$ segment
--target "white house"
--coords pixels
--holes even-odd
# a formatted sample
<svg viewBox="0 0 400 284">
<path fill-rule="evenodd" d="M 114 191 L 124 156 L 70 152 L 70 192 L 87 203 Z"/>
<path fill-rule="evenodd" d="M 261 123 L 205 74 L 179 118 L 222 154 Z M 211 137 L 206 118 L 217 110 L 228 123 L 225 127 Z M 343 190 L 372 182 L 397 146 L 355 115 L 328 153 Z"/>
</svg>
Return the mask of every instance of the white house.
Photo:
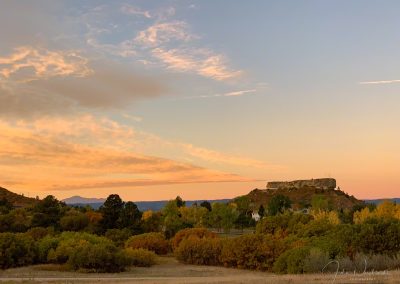
<svg viewBox="0 0 400 284">
<path fill-rule="evenodd" d="M 260 219 L 260 214 L 259 216 L 258 212 L 254 211 L 252 213 L 252 219 L 256 220 L 254 221 L 259 221 Z"/>
</svg>

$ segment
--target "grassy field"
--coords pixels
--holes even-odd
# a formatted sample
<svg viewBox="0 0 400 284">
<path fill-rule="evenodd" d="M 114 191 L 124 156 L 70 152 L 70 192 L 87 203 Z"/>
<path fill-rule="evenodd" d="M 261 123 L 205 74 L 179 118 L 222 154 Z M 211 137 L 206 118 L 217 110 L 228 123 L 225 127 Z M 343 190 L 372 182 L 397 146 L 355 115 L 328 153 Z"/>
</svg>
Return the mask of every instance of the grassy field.
<svg viewBox="0 0 400 284">
<path fill-rule="evenodd" d="M 400 271 L 390 271 L 383 273 L 357 274 L 340 274 L 336 276 L 332 274 L 290 275 L 279 275 L 268 273 L 226 268 L 220 267 L 185 265 L 178 262 L 172 257 L 160 257 L 158 265 L 148 268 L 143 268 L 133 267 L 128 271 L 117 274 L 93 274 L 73 272 L 66 272 L 47 270 L 53 267 L 39 265 L 12 269 L 0 271 L 0 282 L 5 283 L 111 283 L 219 283 L 399 283 L 400 275 Z"/>
</svg>

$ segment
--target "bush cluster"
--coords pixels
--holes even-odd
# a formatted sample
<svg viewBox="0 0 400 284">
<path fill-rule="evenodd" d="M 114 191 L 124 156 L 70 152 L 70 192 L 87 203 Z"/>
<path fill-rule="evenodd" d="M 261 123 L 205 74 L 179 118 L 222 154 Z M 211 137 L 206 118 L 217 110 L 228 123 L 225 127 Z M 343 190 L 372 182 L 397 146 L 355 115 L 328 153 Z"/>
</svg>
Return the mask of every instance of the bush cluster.
<svg viewBox="0 0 400 284">
<path fill-rule="evenodd" d="M 179 246 L 175 251 L 175 255 L 179 261 L 190 264 L 203 265 L 222 265 L 221 258 L 221 254 L 223 246 L 224 239 L 216 238 L 187 238 L 182 241 Z"/>
<path fill-rule="evenodd" d="M 285 245 L 283 241 L 270 235 L 256 234 L 249 234 L 234 238 L 225 240 L 221 254 L 221 260 L 224 266 L 260 270 L 267 271 L 271 270 L 274 262 L 285 249 Z"/>
<path fill-rule="evenodd" d="M 128 248 L 124 250 L 124 251 L 128 259 L 129 264 L 134 266 L 143 267 L 149 267 L 157 263 L 157 257 L 155 253 L 151 251 L 144 249 L 140 248 L 136 249 Z"/>
<path fill-rule="evenodd" d="M 131 265 L 144 266 L 150 266 L 155 264 L 156 256 L 154 253 L 143 249 L 122 249 L 117 246 L 110 240 L 106 238 L 86 233 L 69 232 L 65 232 L 55 236 L 49 234 L 45 235 L 45 231 L 36 229 L 25 233 L 0 233 L 0 268 L 4 269 L 38 263 L 51 263 L 60 264 L 72 270 L 77 270 L 89 272 L 116 272 L 123 271 L 126 267 Z M 35 236 L 36 240 L 31 236 Z"/>
<path fill-rule="evenodd" d="M 20 233 L 0 233 L 0 269 L 6 269 L 11 267 L 15 267 L 33 264 L 36 260 L 37 253 L 35 243 L 32 237 L 28 235 Z"/>
<path fill-rule="evenodd" d="M 113 243 L 107 242 L 102 242 L 94 244 L 86 242 L 82 242 L 76 246 L 70 251 L 69 256 L 67 263 L 72 269 L 77 270 L 82 270 L 90 272 L 118 272 L 123 271 L 130 261 L 128 256 L 121 250 L 116 247 Z"/>
<path fill-rule="evenodd" d="M 175 252 L 178 259 L 185 263 L 211 265 L 222 265 L 231 267 L 260 270 L 271 270 L 274 262 L 285 249 L 285 245 L 283 241 L 275 238 L 271 235 L 253 234 L 248 234 L 233 239 L 225 238 L 188 238 L 183 240 Z"/>
<path fill-rule="evenodd" d="M 137 235 L 131 237 L 126 241 L 125 246 L 127 248 L 138 249 L 140 248 L 155 252 L 157 254 L 161 255 L 166 254 L 168 253 L 170 248 L 169 243 L 165 238 L 163 234 L 162 233 L 158 233 L 152 232 L 154 233 L 148 233 Z"/>
<path fill-rule="evenodd" d="M 187 228 L 182 230 L 181 230 L 172 238 L 171 243 L 173 250 L 176 250 L 179 246 L 182 241 L 191 238 L 203 239 L 204 238 L 216 238 L 217 236 L 216 234 L 204 228 Z"/>
</svg>

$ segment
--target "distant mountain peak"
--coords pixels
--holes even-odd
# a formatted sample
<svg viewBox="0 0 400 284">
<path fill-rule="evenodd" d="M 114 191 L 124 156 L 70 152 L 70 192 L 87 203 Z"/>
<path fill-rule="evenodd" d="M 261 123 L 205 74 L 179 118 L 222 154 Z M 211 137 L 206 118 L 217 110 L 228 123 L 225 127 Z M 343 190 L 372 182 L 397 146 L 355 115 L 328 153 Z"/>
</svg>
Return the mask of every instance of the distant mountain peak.
<svg viewBox="0 0 400 284">
<path fill-rule="evenodd" d="M 67 204 L 87 204 L 98 203 L 102 203 L 107 199 L 101 198 L 89 198 L 78 196 L 74 196 L 61 200 Z"/>
</svg>

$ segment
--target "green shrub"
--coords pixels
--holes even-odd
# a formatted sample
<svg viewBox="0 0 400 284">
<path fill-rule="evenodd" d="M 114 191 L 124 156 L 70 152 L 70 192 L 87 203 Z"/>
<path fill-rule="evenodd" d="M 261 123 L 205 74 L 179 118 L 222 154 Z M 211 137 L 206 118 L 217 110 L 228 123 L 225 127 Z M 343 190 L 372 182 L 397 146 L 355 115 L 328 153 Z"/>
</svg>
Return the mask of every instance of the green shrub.
<svg viewBox="0 0 400 284">
<path fill-rule="evenodd" d="M 123 251 L 119 249 L 113 244 L 109 242 L 102 242 L 94 244 L 86 242 L 82 242 L 77 246 L 73 248 L 71 252 L 68 260 L 68 264 L 72 269 L 77 270 L 81 270 L 89 272 L 119 272 L 124 270 L 129 263 L 128 257 L 126 255 Z"/>
<path fill-rule="evenodd" d="M 126 241 L 125 246 L 127 248 L 137 249 L 140 248 L 146 249 L 154 252 L 157 254 L 161 255 L 163 254 L 167 254 L 169 250 L 169 244 L 162 233 L 146 233 L 144 234 L 136 235 L 131 237 Z"/>
<path fill-rule="evenodd" d="M 67 215 L 66 215 L 60 219 L 60 225 L 63 231 L 78 231 L 82 230 L 88 226 L 89 222 L 89 218 L 83 213 L 73 210 L 67 213 L 69 214 Z"/>
<path fill-rule="evenodd" d="M 400 221 L 370 220 L 370 223 L 366 223 L 355 225 L 356 231 L 358 232 L 354 239 L 353 243 L 359 253 L 360 252 L 367 254 L 385 254 L 391 256 L 397 255 L 400 251 Z"/>
<path fill-rule="evenodd" d="M 0 268 L 5 269 L 12 267 L 15 267 L 33 264 L 36 258 L 36 247 L 33 239 L 28 235 L 23 234 L 19 233 L 16 234 L 12 233 L 0 233 Z"/>
<path fill-rule="evenodd" d="M 298 231 L 298 235 L 302 237 L 308 238 L 315 237 L 320 237 L 326 235 L 330 233 L 335 229 L 337 225 L 335 225 L 323 219 L 319 219 L 321 220 L 313 220 L 306 224 Z"/>
<path fill-rule="evenodd" d="M 330 258 L 328 253 L 325 252 L 318 248 L 311 248 L 308 255 L 304 260 L 303 272 L 308 273 L 315 273 L 328 272 L 332 272 L 336 271 L 337 267 L 337 264 L 333 262 L 331 263 L 332 259 Z"/>
<path fill-rule="evenodd" d="M 207 238 L 216 238 L 217 236 L 216 234 L 204 228 L 189 228 L 181 230 L 172 238 L 172 247 L 175 251 L 178 248 L 180 243 L 184 240 L 190 238 L 200 238 L 198 239 Z"/>
<path fill-rule="evenodd" d="M 129 229 L 108 229 L 105 234 L 105 237 L 111 240 L 118 246 L 123 246 L 127 239 L 132 235 Z"/>
<path fill-rule="evenodd" d="M 274 216 L 267 216 L 261 219 L 257 224 L 256 229 L 256 233 L 269 234 L 274 234 L 281 231 L 289 233 L 296 233 L 303 229 L 304 225 L 309 223 L 314 218 L 310 215 L 306 214 L 302 214 L 284 213 L 286 214 L 281 214 Z"/>
<path fill-rule="evenodd" d="M 46 236 L 50 234 L 54 233 L 54 229 L 51 227 L 47 228 L 39 227 L 35 227 L 30 229 L 25 233 L 30 236 L 36 241 L 37 241 L 44 238 Z"/>
<path fill-rule="evenodd" d="M 305 273 L 304 269 L 305 259 L 309 256 L 310 252 L 310 247 L 297 247 L 288 250 L 278 257 L 276 261 L 273 266 L 273 271 L 276 273 L 282 273 L 280 274 L 288 273 L 292 274 L 301 273 Z"/>
<path fill-rule="evenodd" d="M 256 228 L 256 233 L 261 234 L 273 234 L 279 230 L 285 230 L 287 229 L 290 218 L 291 217 L 287 214 L 279 214 L 281 215 L 271 216 L 267 216 L 262 219 L 257 223 Z"/>
<path fill-rule="evenodd" d="M 137 249 L 128 248 L 124 250 L 124 251 L 127 257 L 129 265 L 131 265 L 141 267 L 149 267 L 157 263 L 156 262 L 157 257 L 155 253 L 151 251 L 144 249 L 141 248 Z"/>
<path fill-rule="evenodd" d="M 285 249 L 284 241 L 277 239 L 270 235 L 256 234 L 248 234 L 232 239 L 226 239 L 224 242 L 221 254 L 221 261 L 225 266 L 249 269 L 262 270 L 271 270 L 274 262 Z"/>
<path fill-rule="evenodd" d="M 175 251 L 175 255 L 179 261 L 189 264 L 204 265 L 222 265 L 220 258 L 221 253 L 223 245 L 223 239 L 215 238 L 205 238 L 201 239 L 196 237 L 190 237 L 183 240 Z"/>
<path fill-rule="evenodd" d="M 63 232 L 58 238 L 58 243 L 56 248 L 51 248 L 48 253 L 47 260 L 52 263 L 57 263 L 62 264 L 67 262 L 72 254 L 76 247 L 83 246 L 87 244 L 99 244 L 101 243 L 113 245 L 112 241 L 104 237 L 101 237 L 94 235 L 86 233 L 68 232 Z"/>
<path fill-rule="evenodd" d="M 54 251 L 57 247 L 59 243 L 59 238 L 57 237 L 50 236 L 48 235 L 38 241 L 37 245 L 38 251 L 38 262 L 41 263 L 46 263 L 48 259 L 48 255 L 50 250 Z"/>
</svg>

